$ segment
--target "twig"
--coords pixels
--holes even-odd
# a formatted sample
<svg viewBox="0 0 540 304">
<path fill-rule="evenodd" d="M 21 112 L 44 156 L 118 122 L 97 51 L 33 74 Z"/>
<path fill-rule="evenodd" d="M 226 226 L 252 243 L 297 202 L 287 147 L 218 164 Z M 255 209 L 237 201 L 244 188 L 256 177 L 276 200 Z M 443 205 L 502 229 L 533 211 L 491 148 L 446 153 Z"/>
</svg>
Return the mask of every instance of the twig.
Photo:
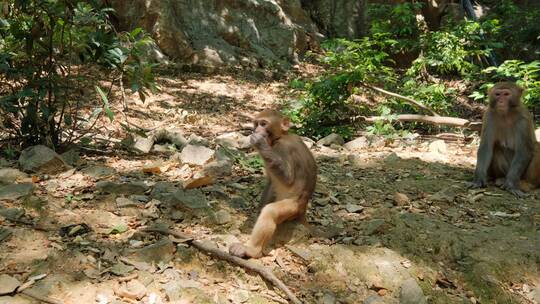
<svg viewBox="0 0 540 304">
<path fill-rule="evenodd" d="M 24 290 L 20 293 L 22 294 L 35 299 L 41 302 L 47 303 L 50 304 L 62 304 L 65 302 L 55 299 L 41 296 L 35 292 L 31 290 Z"/>
<path fill-rule="evenodd" d="M 278 288 L 281 289 L 294 304 L 303 304 L 283 282 L 276 277 L 273 273 L 264 267 L 247 260 L 233 256 L 217 248 L 210 246 L 199 240 L 191 241 L 192 246 L 207 254 L 229 262 L 255 272 Z M 190 236 L 180 232 L 173 231 L 168 229 L 147 228 L 143 231 L 150 232 L 154 232 L 177 237 L 183 239 L 193 239 Z"/>
<path fill-rule="evenodd" d="M 399 94 L 384 90 L 384 89 L 369 85 L 362 83 L 359 84 L 364 87 L 378 92 L 383 94 L 401 99 L 423 110 L 428 112 L 434 116 L 439 116 L 436 112 L 428 107 L 409 97 L 404 96 Z"/>
</svg>

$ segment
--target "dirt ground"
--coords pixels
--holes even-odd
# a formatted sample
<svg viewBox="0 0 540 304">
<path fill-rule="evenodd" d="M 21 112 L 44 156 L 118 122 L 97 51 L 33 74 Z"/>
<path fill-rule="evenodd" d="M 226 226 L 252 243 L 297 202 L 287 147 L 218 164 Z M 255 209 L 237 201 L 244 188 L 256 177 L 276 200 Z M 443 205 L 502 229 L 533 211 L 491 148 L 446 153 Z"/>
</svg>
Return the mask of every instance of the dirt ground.
<svg viewBox="0 0 540 304">
<path fill-rule="evenodd" d="M 467 190 L 465 182 L 471 179 L 475 161 L 476 141 L 458 140 L 434 143 L 435 138 L 399 139 L 391 142 L 375 137 L 371 145 L 359 151 L 350 151 L 342 147 L 312 146 L 319 168 L 318 186 L 307 216 L 308 224 L 288 223 L 281 228 L 262 259 L 254 261 L 272 270 L 304 303 L 533 303 L 540 300 L 540 191 L 533 192 L 527 199 L 517 199 L 494 186 L 479 190 Z M 115 154 L 97 154 L 82 150 L 72 169 L 58 174 L 27 176 L 36 186 L 33 194 L 23 199 L 0 201 L 0 285 L 8 278 L 30 283 L 25 291 L 0 297 L 0 304 L 39 303 L 36 299 L 45 297 L 63 303 L 288 303 L 284 294 L 256 274 L 202 253 L 189 245 L 189 241 L 142 231 L 144 227 L 159 226 L 181 231 L 224 250 L 233 242 L 246 240 L 258 211 L 258 198 L 263 186 L 263 174 L 259 167 L 247 161 L 252 155 L 249 149 L 236 153 L 231 174 L 183 195 L 195 198 L 188 208 L 173 199 L 185 180 L 197 170 L 179 164 L 174 151 L 138 155 L 118 150 Z M 143 102 L 129 98 L 128 125 L 155 130 L 172 126 L 182 129 L 186 137 L 194 133 L 204 145 L 215 149 L 214 137 L 227 132 L 238 131 L 246 133 L 250 115 L 264 108 L 277 105 L 290 95 L 284 81 L 262 81 L 248 75 L 203 76 L 194 74 L 160 77 L 161 92 Z M 98 129 L 102 141 L 118 143 L 127 136 L 120 126 L 124 119 L 118 115 L 115 123 L 102 122 Z M 129 186 L 107 188 L 103 181 L 111 181 Z M 15 162 L 3 161 L 3 167 L 17 168 Z M 158 165 L 159 170 L 144 170 Z"/>
</svg>

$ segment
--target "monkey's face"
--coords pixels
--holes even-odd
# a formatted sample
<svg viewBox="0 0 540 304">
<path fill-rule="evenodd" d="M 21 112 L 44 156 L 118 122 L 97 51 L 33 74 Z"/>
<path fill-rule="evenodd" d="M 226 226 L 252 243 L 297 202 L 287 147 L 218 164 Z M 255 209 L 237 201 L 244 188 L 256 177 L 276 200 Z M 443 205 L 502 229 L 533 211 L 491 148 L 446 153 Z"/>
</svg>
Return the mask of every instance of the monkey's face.
<svg viewBox="0 0 540 304">
<path fill-rule="evenodd" d="M 270 146 L 272 144 L 272 140 L 274 135 L 272 131 L 271 125 L 272 125 L 270 121 L 266 119 L 262 118 L 261 118 L 254 120 L 254 133 L 257 133 L 261 135 L 265 138 L 267 142 Z"/>
<path fill-rule="evenodd" d="M 497 111 L 502 112 L 504 113 L 508 111 L 512 105 L 513 99 L 513 95 L 511 90 L 509 89 L 496 89 L 493 93 L 494 105 Z"/>
</svg>

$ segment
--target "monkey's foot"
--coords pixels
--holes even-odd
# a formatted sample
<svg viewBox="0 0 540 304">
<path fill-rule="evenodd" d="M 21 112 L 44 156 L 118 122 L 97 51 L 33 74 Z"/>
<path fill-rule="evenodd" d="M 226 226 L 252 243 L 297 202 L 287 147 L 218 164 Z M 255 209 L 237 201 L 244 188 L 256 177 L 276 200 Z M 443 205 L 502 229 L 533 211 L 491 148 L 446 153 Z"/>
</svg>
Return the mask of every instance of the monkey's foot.
<svg viewBox="0 0 540 304">
<path fill-rule="evenodd" d="M 229 248 L 229 252 L 231 255 L 236 256 L 242 258 L 260 258 L 262 255 L 262 250 L 258 250 L 255 248 L 239 243 L 234 243 L 236 244 L 232 244 Z"/>
<path fill-rule="evenodd" d="M 507 183 L 504 183 L 501 188 L 509 192 L 518 198 L 525 198 L 529 196 L 529 195 L 518 188 L 514 186 L 512 186 Z"/>
<path fill-rule="evenodd" d="M 471 182 L 467 182 L 466 184 L 466 187 L 469 189 L 474 189 L 483 188 L 487 186 L 487 183 L 479 181 L 475 181 Z"/>
</svg>

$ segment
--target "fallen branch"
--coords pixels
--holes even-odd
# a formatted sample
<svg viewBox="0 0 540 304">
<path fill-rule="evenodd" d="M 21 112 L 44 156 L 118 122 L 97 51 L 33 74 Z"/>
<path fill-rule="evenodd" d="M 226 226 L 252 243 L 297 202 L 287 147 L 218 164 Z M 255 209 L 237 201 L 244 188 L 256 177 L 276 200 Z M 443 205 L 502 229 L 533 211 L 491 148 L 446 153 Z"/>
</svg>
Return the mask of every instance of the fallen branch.
<svg viewBox="0 0 540 304">
<path fill-rule="evenodd" d="M 226 252 L 211 246 L 199 240 L 192 240 L 190 244 L 194 247 L 207 254 L 240 266 L 246 269 L 257 273 L 266 280 L 283 291 L 292 302 L 296 304 L 303 304 L 283 282 L 279 279 L 270 271 L 264 267 L 247 260 L 233 256 Z M 151 228 L 147 228 L 143 231 L 150 232 L 154 232 L 166 235 L 171 235 L 181 239 L 192 239 L 190 236 L 183 233 L 167 229 Z"/>
<path fill-rule="evenodd" d="M 474 131 L 481 131 L 481 122 L 472 122 L 466 119 L 453 117 L 435 116 L 431 116 L 415 114 L 402 114 L 394 117 L 395 121 L 406 122 L 418 122 L 430 124 L 435 125 L 443 125 L 447 126 L 464 128 L 468 128 Z M 374 116 L 372 117 L 358 117 L 359 120 L 373 123 L 374 122 L 384 120 L 389 120 L 392 118 L 380 116 Z"/>
<path fill-rule="evenodd" d="M 389 96 L 398 98 L 405 101 L 414 106 L 428 112 L 434 116 L 439 116 L 435 111 L 415 100 L 409 97 L 404 96 L 399 94 L 384 90 L 384 89 L 377 87 L 361 83 L 360 85 L 364 87 Z"/>
</svg>

